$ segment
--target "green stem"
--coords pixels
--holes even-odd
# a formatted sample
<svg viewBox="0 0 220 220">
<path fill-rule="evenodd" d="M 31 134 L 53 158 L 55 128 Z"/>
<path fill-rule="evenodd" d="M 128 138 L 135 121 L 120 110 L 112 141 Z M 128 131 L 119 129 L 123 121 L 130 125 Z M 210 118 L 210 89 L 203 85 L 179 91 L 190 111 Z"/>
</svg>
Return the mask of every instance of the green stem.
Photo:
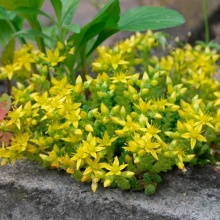
<svg viewBox="0 0 220 220">
<path fill-rule="evenodd" d="M 18 30 L 19 31 L 18 29 L 10 20 L 6 19 L 7 22 L 10 27 L 15 34 Z M 26 44 L 26 42 L 24 38 L 23 37 L 19 37 L 19 39 L 21 43 L 22 44 Z"/>
<path fill-rule="evenodd" d="M 28 20 L 30 24 L 33 29 L 33 30 L 42 31 L 41 26 L 35 15 L 34 17 L 32 17 L 29 19 Z M 44 41 L 42 37 L 35 37 L 36 41 L 37 44 L 39 49 L 41 52 L 46 53 L 45 45 Z"/>
<path fill-rule="evenodd" d="M 11 95 L 11 80 L 7 79 L 7 91 L 8 95 Z"/>
<path fill-rule="evenodd" d="M 82 70 L 81 68 L 82 74 L 81 72 L 83 81 L 87 80 L 86 79 L 87 72 L 86 61 L 86 44 L 82 46 L 81 53 L 80 52 L 81 60 L 81 66 Z"/>
<path fill-rule="evenodd" d="M 209 28 L 208 13 L 208 4 L 207 0 L 203 0 L 203 8 L 204 18 L 205 32 L 205 42 L 208 43 L 209 41 Z"/>
</svg>

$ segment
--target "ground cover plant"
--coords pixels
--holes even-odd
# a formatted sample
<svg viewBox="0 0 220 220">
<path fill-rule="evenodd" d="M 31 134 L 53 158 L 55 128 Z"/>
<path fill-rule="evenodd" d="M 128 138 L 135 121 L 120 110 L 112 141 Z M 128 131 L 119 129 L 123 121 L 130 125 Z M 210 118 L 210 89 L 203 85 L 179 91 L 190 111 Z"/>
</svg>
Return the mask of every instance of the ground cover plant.
<svg viewBox="0 0 220 220">
<path fill-rule="evenodd" d="M 181 47 L 173 49 L 166 43 L 166 35 L 160 32 L 137 33 L 111 47 L 107 46 L 98 46 L 97 51 L 97 56 L 91 60 L 92 75 L 87 74 L 87 58 L 90 53 L 101 42 L 100 37 L 110 35 L 108 22 L 99 31 L 92 34 L 91 39 L 98 34 L 95 43 L 87 48 L 88 39 L 83 44 L 78 36 L 86 36 L 91 31 L 90 24 L 79 30 L 79 35 L 71 35 L 68 42 L 58 39 L 50 48 L 42 47 L 42 38 L 38 39 L 38 48 L 31 43 L 27 43 L 11 53 L 12 40 L 8 42 L 2 56 L 4 61 L 8 59 L 11 63 L 2 63 L 0 70 L 0 78 L 16 79 L 17 85 L 12 88 L 12 105 L 9 96 L 5 94 L 1 97 L 0 114 L 1 145 L 0 152 L 1 164 L 13 163 L 18 159 L 28 159 L 36 161 L 48 167 L 65 171 L 79 181 L 91 183 L 91 188 L 95 193 L 99 183 L 106 187 L 118 187 L 124 190 L 143 191 L 148 195 L 154 193 L 158 184 L 162 181 L 160 174 L 169 170 L 176 166 L 185 173 L 189 165 L 215 163 L 219 161 L 220 144 L 219 139 L 220 117 L 220 85 L 217 79 L 219 68 L 218 64 L 219 56 L 216 51 L 207 45 L 199 44 L 193 47 L 187 44 Z M 153 55 L 154 48 L 167 49 L 168 53 L 160 57 Z M 117 7 L 119 1 L 110 1 L 101 13 L 111 7 Z M 57 19 L 61 16 L 54 1 L 51 1 L 56 11 Z M 123 19 L 119 21 L 119 27 L 123 27 Z M 81 75 L 77 73 L 80 65 L 82 68 Z M 16 10 L 20 13 L 25 11 L 21 8 Z M 68 43 L 74 38 L 74 43 Z M 92 25 L 97 25 L 93 20 Z M 66 1 L 60 1 L 61 5 Z M 101 20 L 98 19 L 98 27 Z M 37 8 L 36 14 L 40 13 Z"/>
</svg>

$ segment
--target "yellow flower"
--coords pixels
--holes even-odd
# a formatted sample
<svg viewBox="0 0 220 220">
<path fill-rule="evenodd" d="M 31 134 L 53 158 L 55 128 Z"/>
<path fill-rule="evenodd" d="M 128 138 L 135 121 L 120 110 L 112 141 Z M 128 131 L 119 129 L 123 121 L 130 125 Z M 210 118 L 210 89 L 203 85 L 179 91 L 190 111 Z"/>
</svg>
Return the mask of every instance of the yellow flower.
<svg viewBox="0 0 220 220">
<path fill-rule="evenodd" d="M 134 106 L 142 112 L 140 113 L 144 113 L 143 114 L 148 112 L 148 111 L 152 109 L 151 105 L 151 101 L 153 100 L 149 100 L 146 104 L 146 101 L 145 103 L 141 97 L 139 100 L 139 104 L 138 105 L 134 103 Z"/>
<path fill-rule="evenodd" d="M 215 131 L 218 131 L 220 127 L 220 109 L 218 109 L 216 114 L 213 120 L 214 126 L 215 124 Z"/>
<path fill-rule="evenodd" d="M 24 51 L 20 50 L 22 51 L 17 51 L 17 54 L 14 56 L 18 57 L 16 59 L 16 61 L 21 68 L 23 67 L 28 71 L 32 70 L 31 69 L 31 63 L 37 62 L 36 61 L 33 56 L 30 52 L 26 50 Z"/>
<path fill-rule="evenodd" d="M 155 110 L 153 109 L 160 111 L 164 111 L 165 107 L 166 103 L 167 105 L 167 100 L 162 98 L 158 98 L 157 100 L 153 101 L 152 109 Z"/>
<path fill-rule="evenodd" d="M 127 74 L 126 73 L 121 71 L 121 72 L 113 74 L 115 75 L 109 79 L 113 80 L 112 81 L 112 83 L 119 83 L 119 82 L 127 84 L 125 83 L 127 83 L 127 79 L 131 78 L 133 76 L 127 76 Z"/>
<path fill-rule="evenodd" d="M 85 150 L 86 153 L 91 155 L 92 157 L 96 158 L 97 156 L 97 152 L 99 152 L 103 150 L 104 149 L 106 148 L 104 147 L 97 146 L 97 144 L 96 137 L 93 137 L 91 133 L 89 133 L 87 137 L 87 141 L 84 141 L 83 139 L 83 146 Z"/>
<path fill-rule="evenodd" d="M 83 132 L 81 131 L 83 130 L 77 129 L 76 129 L 74 133 L 70 133 L 69 132 L 68 137 L 64 138 L 60 138 L 63 140 L 70 143 L 76 143 L 81 140 Z M 70 126 L 66 123 L 68 126 L 68 127 Z"/>
<path fill-rule="evenodd" d="M 8 115 L 8 117 L 11 119 L 7 122 L 7 126 L 9 126 L 13 124 L 15 124 L 20 131 L 20 129 L 21 125 L 19 124 L 21 124 L 20 119 L 25 113 L 22 109 L 22 106 L 18 107 L 20 108 L 14 109 L 14 110 L 9 112 Z"/>
<path fill-rule="evenodd" d="M 213 119 L 212 117 L 207 114 L 204 114 L 200 109 L 199 111 L 199 115 L 194 115 L 194 117 L 200 121 L 196 122 L 195 121 L 195 126 L 201 126 L 198 128 L 202 129 L 202 126 L 205 125 L 206 125 L 214 129 L 213 125 L 210 123 Z"/>
<path fill-rule="evenodd" d="M 88 165 L 88 166 L 83 173 L 83 175 L 87 175 L 94 174 L 99 180 L 102 175 L 103 175 L 104 171 L 102 169 L 108 164 L 104 163 L 100 163 L 99 161 L 101 157 L 101 154 L 97 154 L 97 156 L 93 161 L 92 159 L 88 157 L 85 161 Z"/>
<path fill-rule="evenodd" d="M 84 160 L 87 156 L 88 158 L 88 155 L 84 146 L 80 146 L 76 151 L 76 153 L 72 156 L 74 157 L 71 157 L 70 161 L 76 161 L 76 165 L 77 171 L 84 162 Z"/>
<path fill-rule="evenodd" d="M 108 176 L 117 175 L 121 175 L 121 170 L 122 170 L 128 165 L 126 164 L 119 165 L 119 161 L 117 155 L 114 159 L 114 161 L 112 165 L 112 166 L 107 164 L 106 166 L 105 164 L 105 168 L 110 171 L 105 175 Z"/>
<path fill-rule="evenodd" d="M 57 47 L 56 49 L 53 53 L 51 50 L 47 50 L 47 57 L 43 57 L 43 59 L 50 63 L 51 66 L 56 66 L 57 64 L 67 58 L 64 56 L 59 56 L 59 51 Z"/>
<path fill-rule="evenodd" d="M 12 140 L 11 145 L 11 147 L 15 150 L 20 153 L 21 152 L 25 151 L 27 147 L 29 139 L 29 135 L 26 131 L 25 133 L 19 134 L 13 137 L 12 136 L 11 142 Z"/>
<path fill-rule="evenodd" d="M 110 138 L 107 131 L 105 131 L 103 138 L 104 139 L 97 138 L 97 140 L 99 144 L 98 146 L 111 146 L 111 144 L 119 137 L 116 137 Z"/>
<path fill-rule="evenodd" d="M 74 110 L 65 115 L 65 118 L 69 121 L 66 123 L 70 124 L 74 124 L 72 125 L 76 128 L 78 128 L 78 125 L 81 118 L 80 115 L 80 111 L 81 111 L 79 107 L 77 110 Z"/>
<path fill-rule="evenodd" d="M 109 65 L 112 66 L 113 70 L 116 70 L 117 69 L 119 65 L 124 65 L 130 63 L 126 61 L 121 59 L 121 54 L 110 54 L 110 52 L 104 52 L 100 50 L 101 49 L 100 47 L 98 53 L 100 54 L 100 57 L 102 57 L 104 61 L 105 62 L 97 60 L 99 62 L 93 62 L 92 64 L 94 68 L 96 68 L 100 69 L 102 67 L 106 66 L 108 68 Z M 104 66 L 103 64 L 104 62 Z"/>
<path fill-rule="evenodd" d="M 114 132 L 120 136 L 122 136 L 127 132 L 134 132 L 139 130 L 144 131 L 147 129 L 141 127 L 141 125 L 137 122 L 133 122 L 133 121 L 130 115 L 127 115 L 126 120 L 127 121 L 123 120 L 125 121 L 118 119 L 120 118 L 115 117 L 111 117 L 112 121 L 119 124 L 123 126 L 123 129 L 119 130 L 117 130 Z"/>
<path fill-rule="evenodd" d="M 13 74 L 17 71 L 21 69 L 21 67 L 16 63 L 11 63 L 13 64 L 9 64 L 3 67 L 0 67 L 0 73 L 1 71 L 0 78 L 0 79 L 4 79 L 4 78 L 8 77 L 9 80 L 11 80 L 13 76 Z"/>
<path fill-rule="evenodd" d="M 150 153 L 157 161 L 158 159 L 157 153 L 161 151 L 160 144 L 156 142 L 152 142 L 152 141 L 148 139 L 149 140 L 144 140 L 144 145 L 142 146 L 144 150 L 144 151 Z"/>
<path fill-rule="evenodd" d="M 146 136 L 150 138 L 153 137 L 157 139 L 158 141 L 162 141 L 160 137 L 159 138 L 158 133 L 159 133 L 162 131 L 160 130 L 155 126 L 151 125 L 147 122 L 146 125 L 147 125 L 145 137 Z"/>
<path fill-rule="evenodd" d="M 220 92 L 214 92 L 214 94 L 217 98 L 214 105 L 216 106 L 220 104 Z"/>
<path fill-rule="evenodd" d="M 187 124 L 186 122 L 185 126 L 188 132 L 185 133 L 180 136 L 187 139 L 191 139 L 190 140 L 191 149 L 194 149 L 197 140 L 205 142 L 207 141 L 205 137 L 200 134 L 201 130 L 201 126 L 197 126 L 195 127 L 190 124 Z"/>
</svg>

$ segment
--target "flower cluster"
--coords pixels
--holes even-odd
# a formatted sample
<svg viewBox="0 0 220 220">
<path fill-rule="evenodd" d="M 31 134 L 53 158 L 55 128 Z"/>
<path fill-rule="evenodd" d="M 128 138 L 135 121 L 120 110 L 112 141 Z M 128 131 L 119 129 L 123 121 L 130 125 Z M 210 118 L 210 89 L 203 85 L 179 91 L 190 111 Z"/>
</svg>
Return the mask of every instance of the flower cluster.
<svg viewBox="0 0 220 220">
<path fill-rule="evenodd" d="M 37 72 L 32 72 L 26 61 L 27 68 L 31 73 L 31 77 L 27 80 L 28 86 L 19 83 L 13 89 L 13 107 L 4 120 L 0 121 L 0 129 L 5 132 L 11 132 L 13 136 L 8 146 L 3 145 L 0 149 L 0 156 L 3 165 L 9 161 L 13 162 L 20 158 L 26 158 L 33 159 L 49 167 L 64 170 L 75 178 L 83 182 L 91 182 L 92 191 L 96 191 L 99 181 L 106 187 L 111 186 L 117 186 L 123 189 L 144 190 L 146 194 L 152 194 L 161 178 L 158 174 L 171 169 L 175 165 L 185 173 L 187 164 L 203 163 L 211 158 L 211 147 L 214 142 L 219 149 L 220 108 L 220 84 L 213 75 L 217 72 L 217 62 L 218 56 L 215 51 L 200 46 L 192 47 L 188 45 L 184 49 L 179 48 L 169 54 L 161 58 L 150 56 L 151 49 L 164 43 L 164 36 L 160 33 L 147 32 L 145 35 L 137 34 L 111 48 L 102 46 L 98 50 L 98 56 L 92 64 L 93 69 L 98 75 L 94 78 L 88 75 L 84 83 L 79 75 L 74 83 L 68 78 L 68 74 L 61 76 L 61 70 L 59 64 L 65 57 L 59 55 L 58 48 L 54 53 L 50 52 L 46 55 L 33 56 L 40 52 L 30 49 L 27 53 L 30 57 L 29 64 L 35 61 Z M 11 78 L 12 73 L 5 67 L 1 67 L 1 74 Z M 51 76 L 51 67 L 54 72 L 60 73 Z M 14 66 L 19 66 L 15 58 Z M 25 49 L 23 48 L 15 53 L 20 53 Z"/>
<path fill-rule="evenodd" d="M 49 48 L 46 52 L 46 54 L 42 53 L 41 51 L 34 48 L 32 44 L 28 44 L 24 45 L 18 50 L 14 51 L 13 62 L 6 63 L 4 66 L 0 67 L 0 80 L 8 78 L 9 80 L 13 79 L 17 81 L 21 81 L 24 82 L 24 80 L 30 78 L 33 73 L 40 73 L 40 75 L 45 75 L 45 71 L 46 73 L 50 72 L 50 75 L 59 75 L 64 68 L 62 61 L 65 60 L 68 54 L 74 54 L 74 48 L 72 48 L 59 42 L 58 41 L 56 49 L 52 52 Z"/>
</svg>

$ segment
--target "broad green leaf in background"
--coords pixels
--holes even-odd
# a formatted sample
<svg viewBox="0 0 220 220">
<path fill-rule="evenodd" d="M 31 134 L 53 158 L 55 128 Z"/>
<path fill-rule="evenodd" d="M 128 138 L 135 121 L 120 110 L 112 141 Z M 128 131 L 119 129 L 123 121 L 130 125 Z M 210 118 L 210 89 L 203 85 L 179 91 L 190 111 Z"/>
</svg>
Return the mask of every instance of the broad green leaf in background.
<svg viewBox="0 0 220 220">
<path fill-rule="evenodd" d="M 81 0 L 61 0 L 62 6 L 62 24 L 68 25 L 69 24 L 70 24 L 74 15 L 80 1 Z"/>
<path fill-rule="evenodd" d="M 10 20 L 15 19 L 13 18 L 17 15 L 14 13 L 12 13 L 5 9 L 4 7 L 0 6 L 0 19 L 6 20 Z"/>
<path fill-rule="evenodd" d="M 4 48 L 7 44 L 9 41 L 12 34 L 14 33 L 7 21 L 5 20 L 0 19 L 0 25 L 1 29 L 0 30 L 1 30 L 0 39 L 0 46 Z"/>
<path fill-rule="evenodd" d="M 37 9 L 41 8 L 42 4 L 43 4 L 44 0 L 0 0 L 0 5 L 4 7 L 9 10 L 14 10 L 19 7 L 28 7 L 37 8 Z"/>
<path fill-rule="evenodd" d="M 57 19 L 57 23 L 60 25 L 61 25 L 62 15 L 62 4 L 60 0 L 50 0 L 51 3 L 54 9 Z"/>
<path fill-rule="evenodd" d="M 3 51 L 2 52 L 1 58 L 0 58 L 1 60 L 0 61 L 2 65 L 5 65 L 7 63 L 13 63 L 14 52 L 15 48 L 15 40 L 16 39 L 12 38 L 5 47 Z"/>
<path fill-rule="evenodd" d="M 76 23 L 72 23 L 68 25 L 62 25 L 63 28 L 68 30 L 74 33 L 79 33 L 80 31 L 80 26 Z"/>
<path fill-rule="evenodd" d="M 119 2 L 118 0 L 110 0 L 109 3 L 104 6 L 93 19 L 93 20 L 86 25 L 82 28 L 79 34 L 75 34 L 71 36 L 70 35 L 69 41 L 73 41 L 75 46 L 79 47 L 85 43 L 90 39 L 99 34 L 104 28 L 112 29 L 117 27 L 117 23 L 119 19 L 119 15 L 120 11 Z"/>
<path fill-rule="evenodd" d="M 4 48 L 8 43 L 10 39 L 11 35 L 17 31 L 21 30 L 21 28 L 23 24 L 23 19 L 20 17 L 16 15 L 16 13 L 9 11 L 4 8 L 0 6 L 0 31 L 1 29 L 0 36 L 0 46 Z"/>
<path fill-rule="evenodd" d="M 119 19 L 120 9 L 118 0 L 110 0 L 97 14 L 92 20 L 91 22 L 90 22 L 82 28 L 81 29 L 80 33 L 75 33 L 69 37 L 68 42 L 72 43 L 75 47 L 76 49 L 75 54 L 75 58 L 79 60 L 80 60 L 80 58 L 76 56 L 80 55 L 82 59 L 82 57 L 86 57 L 87 50 L 88 48 L 86 47 L 93 38 L 106 29 L 113 29 L 117 27 L 117 23 Z M 71 69 L 74 62 L 73 60 L 72 62 L 73 64 L 69 65 L 68 66 L 69 69 Z M 81 59 L 82 64 L 82 66 L 85 60 L 85 58 L 83 62 Z"/>
<path fill-rule="evenodd" d="M 9 10 L 13 10 L 12 11 L 22 7 L 28 7 L 38 9 L 40 9 L 44 1 L 45 0 L 10 0 L 4 1 L 6 0 L 0 0 L 0 6 L 2 6 Z M 28 21 L 31 26 L 33 30 L 41 32 L 41 26 L 37 18 L 37 14 L 29 13 L 21 13 L 20 15 Z M 36 37 L 36 41 L 40 50 L 43 52 L 45 52 L 45 46 L 44 41 L 42 37 Z"/>
<path fill-rule="evenodd" d="M 120 19 L 117 25 L 117 27 L 112 28 L 111 26 L 103 29 L 99 34 L 99 35 L 94 45 L 88 53 L 87 55 L 89 55 L 93 52 L 95 48 L 101 44 L 102 42 L 113 34 L 119 31 L 137 31 L 156 30 L 161 29 L 178 26 L 179 25 L 184 23 L 185 21 L 182 15 L 178 12 L 174 10 L 161 7 L 145 6 L 141 6 L 143 7 L 139 7 L 133 8 L 121 14 Z"/>
<path fill-rule="evenodd" d="M 45 38 L 44 41 L 47 47 L 51 48 L 55 48 L 57 44 L 56 38 L 53 36 L 58 36 L 59 34 L 59 33 L 58 29 L 56 25 L 52 25 L 48 27 L 43 27 L 42 32 L 51 38 L 53 38 L 54 41 L 52 41 L 48 38 Z"/>
<path fill-rule="evenodd" d="M 140 7 L 132 8 L 121 15 L 118 25 L 119 30 L 122 31 L 144 31 L 149 29 L 151 30 L 155 30 L 173 27 L 183 24 L 185 21 L 182 15 L 178 12 L 174 10 L 161 7 L 145 6 Z"/>
<path fill-rule="evenodd" d="M 16 8 L 13 12 L 22 16 L 23 17 L 27 17 L 31 15 L 41 15 L 47 18 L 53 22 L 55 22 L 53 18 L 48 15 L 44 12 L 38 9 L 30 7 L 20 7 Z"/>
<path fill-rule="evenodd" d="M 26 36 L 24 37 L 31 39 L 34 37 L 46 38 L 47 39 L 51 41 L 54 41 L 54 39 L 43 33 L 43 32 L 31 29 L 24 29 L 26 30 L 22 30 L 13 34 L 12 36 L 15 37 L 22 37 Z"/>
<path fill-rule="evenodd" d="M 69 32 L 70 31 L 74 33 L 79 33 L 80 31 L 80 27 L 79 25 L 75 23 L 71 23 L 73 17 L 76 9 L 79 2 L 79 0 L 71 0 L 73 1 L 65 0 L 50 0 L 51 3 L 54 9 L 56 16 L 56 23 L 55 21 L 53 22 L 57 29 L 57 33 L 58 33 L 56 36 L 59 41 L 65 41 L 66 37 L 66 36 Z"/>
</svg>

